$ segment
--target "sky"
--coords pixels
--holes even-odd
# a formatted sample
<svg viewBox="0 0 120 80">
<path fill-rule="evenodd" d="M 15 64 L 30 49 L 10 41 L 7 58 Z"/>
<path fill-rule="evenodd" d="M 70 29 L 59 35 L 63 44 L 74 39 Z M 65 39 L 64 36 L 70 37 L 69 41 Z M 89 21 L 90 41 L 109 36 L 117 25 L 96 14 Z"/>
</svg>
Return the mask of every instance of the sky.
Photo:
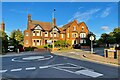
<svg viewBox="0 0 120 80">
<path fill-rule="evenodd" d="M 83 22 L 87 25 L 88 29 L 95 34 L 97 39 L 99 39 L 100 35 L 103 33 L 108 33 L 112 31 L 116 27 L 118 27 L 118 3 L 116 2 L 2 2 L 2 19 L 5 23 L 5 30 L 8 35 L 9 35 L 11 31 L 19 29 L 22 31 L 25 31 L 23 30 L 27 29 L 27 18 L 28 14 L 32 14 L 31 15 L 32 20 L 36 20 L 46 22 L 52 22 L 52 13 L 55 7 L 56 11 L 55 12 L 56 23 L 58 27 L 62 27 L 61 26 L 66 24 L 76 19 L 77 21 L 78 19 L 78 23 Z"/>
</svg>

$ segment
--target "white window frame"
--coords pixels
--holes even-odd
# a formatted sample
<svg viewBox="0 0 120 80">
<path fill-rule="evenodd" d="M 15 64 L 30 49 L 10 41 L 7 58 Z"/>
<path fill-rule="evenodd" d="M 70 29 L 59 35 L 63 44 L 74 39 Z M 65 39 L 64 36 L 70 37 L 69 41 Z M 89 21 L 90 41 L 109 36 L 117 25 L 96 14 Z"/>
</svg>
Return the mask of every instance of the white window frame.
<svg viewBox="0 0 120 80">
<path fill-rule="evenodd" d="M 33 36 L 35 36 L 35 32 L 34 34 L 35 31 L 32 32 Z"/>
<path fill-rule="evenodd" d="M 73 31 L 76 31 L 76 26 L 74 26 L 73 29 Z"/>
<path fill-rule="evenodd" d="M 54 32 L 54 37 L 57 37 L 57 32 Z"/>
<path fill-rule="evenodd" d="M 28 33 L 29 32 L 26 32 L 26 36 L 29 36 Z"/>
<path fill-rule="evenodd" d="M 45 33 L 45 37 L 49 37 L 48 36 L 48 32 L 44 32 L 47 33 L 46 35 Z"/>
<path fill-rule="evenodd" d="M 84 26 L 82 26 L 82 31 L 84 31 Z"/>
<path fill-rule="evenodd" d="M 28 40 L 26 40 L 26 44 L 28 44 Z"/>
<path fill-rule="evenodd" d="M 86 38 L 86 33 L 80 33 L 80 38 Z"/>
<path fill-rule="evenodd" d="M 37 31 L 37 32 L 36 36 L 40 36 L 40 31 Z"/>
<path fill-rule="evenodd" d="M 39 41 L 38 43 L 37 41 L 37 46 L 39 46 L 40 45 L 40 40 L 36 40 Z"/>
<path fill-rule="evenodd" d="M 68 39 L 69 37 L 69 32 L 67 35 Z"/>
<path fill-rule="evenodd" d="M 63 34 L 61 34 L 61 38 L 63 38 Z"/>
</svg>

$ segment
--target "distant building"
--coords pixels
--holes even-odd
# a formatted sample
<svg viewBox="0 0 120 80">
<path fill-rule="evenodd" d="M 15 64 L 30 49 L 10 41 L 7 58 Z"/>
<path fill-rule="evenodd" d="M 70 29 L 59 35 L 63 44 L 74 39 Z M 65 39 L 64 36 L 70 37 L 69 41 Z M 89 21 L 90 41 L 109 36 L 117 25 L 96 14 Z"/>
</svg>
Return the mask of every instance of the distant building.
<svg viewBox="0 0 120 80">
<path fill-rule="evenodd" d="M 88 32 L 88 28 L 84 22 L 78 23 L 77 24 L 77 20 L 75 20 L 66 24 L 60 28 L 59 29 L 56 25 L 56 21 L 55 17 L 53 20 L 54 24 L 54 29 L 53 27 L 51 22 L 44 22 L 33 20 L 31 20 L 31 16 L 29 13 L 28 17 L 28 21 L 27 28 L 24 32 L 24 47 L 30 47 L 28 46 L 34 47 L 44 45 L 48 43 L 52 42 L 53 38 L 53 33 L 54 35 L 54 41 L 61 40 L 72 40 L 72 44 L 85 43 L 86 43 L 85 39 L 89 31 Z M 54 30 L 54 34 L 52 31 Z"/>
<path fill-rule="evenodd" d="M 4 21 L 2 21 L 0 29 L 1 31 L 5 31 L 5 25 Z"/>
</svg>

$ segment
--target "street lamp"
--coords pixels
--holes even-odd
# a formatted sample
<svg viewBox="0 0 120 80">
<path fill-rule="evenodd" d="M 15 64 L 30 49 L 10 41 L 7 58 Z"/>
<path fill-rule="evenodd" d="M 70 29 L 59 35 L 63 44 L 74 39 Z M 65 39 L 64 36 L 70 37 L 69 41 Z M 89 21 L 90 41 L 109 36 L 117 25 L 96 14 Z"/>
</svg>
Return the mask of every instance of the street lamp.
<svg viewBox="0 0 120 80">
<path fill-rule="evenodd" d="M 94 36 L 90 36 L 91 44 L 91 53 L 93 53 L 93 43 L 92 43 L 94 39 Z"/>
<path fill-rule="evenodd" d="M 52 22 L 52 26 L 53 30 L 52 28 L 53 40 L 52 47 L 52 51 L 54 51 L 54 25 L 55 27 L 54 18 L 56 9 L 55 11 L 55 8 L 52 14 L 52 20 L 53 18 Z"/>
</svg>

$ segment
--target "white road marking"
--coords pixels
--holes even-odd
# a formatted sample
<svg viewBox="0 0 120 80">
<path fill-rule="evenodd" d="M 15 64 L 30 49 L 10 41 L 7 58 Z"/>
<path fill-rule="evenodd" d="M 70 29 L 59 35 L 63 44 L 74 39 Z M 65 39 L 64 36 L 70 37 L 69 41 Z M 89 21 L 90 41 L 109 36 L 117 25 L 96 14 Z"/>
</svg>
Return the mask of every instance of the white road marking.
<svg viewBox="0 0 120 80">
<path fill-rule="evenodd" d="M 50 67 L 48 66 L 40 66 L 39 68 L 41 69 L 48 68 Z"/>
<path fill-rule="evenodd" d="M 23 58 L 21 59 L 25 60 L 33 60 L 37 59 L 44 58 L 44 56 L 32 56 Z"/>
<path fill-rule="evenodd" d="M 0 70 L 0 74 L 1 73 L 7 72 L 7 70 Z"/>
<path fill-rule="evenodd" d="M 16 62 L 27 62 L 31 60 L 34 60 L 37 61 L 35 60 L 39 61 L 44 60 L 48 60 L 54 57 L 51 55 L 46 55 L 50 57 L 46 58 L 45 57 L 45 56 L 40 57 L 42 56 L 36 56 L 36 59 L 35 56 L 31 56 L 26 58 L 23 58 L 19 60 L 16 59 L 18 58 L 13 58 L 12 61 Z M 43 58 L 42 59 L 42 57 L 43 57 Z M 25 61 L 25 60 L 26 60 L 27 61 Z"/>
<path fill-rule="evenodd" d="M 24 69 L 28 70 L 33 70 L 37 68 L 35 67 L 29 67 Z"/>
<path fill-rule="evenodd" d="M 19 68 L 17 69 L 11 69 L 11 72 L 16 71 L 21 71 L 22 69 L 23 68 Z"/>
<path fill-rule="evenodd" d="M 81 70 L 74 72 L 77 74 L 81 74 L 95 78 L 101 76 L 103 76 L 103 74 L 95 72 L 88 70 Z"/>
<path fill-rule="evenodd" d="M 73 68 L 77 69 L 82 67 L 71 67 L 61 66 L 63 67 L 59 66 L 59 68 L 70 68 L 75 69 Z"/>
<path fill-rule="evenodd" d="M 44 66 L 39 66 L 40 69 L 52 67 L 56 66 L 65 65 L 63 64 L 56 64 L 52 65 Z"/>
<path fill-rule="evenodd" d="M 95 71 L 92 69 L 91 69 L 81 66 L 78 67 L 80 67 L 91 71 Z M 66 63 L 74 66 L 79 66 L 71 63 L 70 63 Z"/>
<path fill-rule="evenodd" d="M 64 71 L 75 74 L 75 72 L 69 70 L 63 69 L 56 67 L 51 67 L 53 68 Z M 79 74 L 78 73 L 78 75 L 79 75 Z"/>
</svg>

